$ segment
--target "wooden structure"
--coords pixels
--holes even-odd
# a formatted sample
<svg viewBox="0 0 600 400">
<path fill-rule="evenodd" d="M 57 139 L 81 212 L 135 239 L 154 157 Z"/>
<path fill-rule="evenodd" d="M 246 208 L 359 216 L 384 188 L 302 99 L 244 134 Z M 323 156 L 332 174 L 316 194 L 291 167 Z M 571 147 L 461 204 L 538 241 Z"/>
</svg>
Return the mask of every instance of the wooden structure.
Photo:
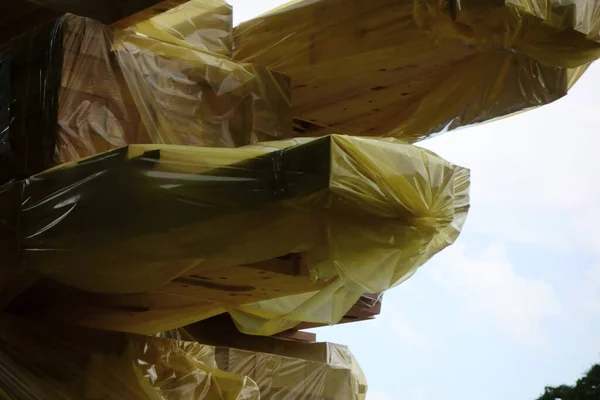
<svg viewBox="0 0 600 400">
<path fill-rule="evenodd" d="M 382 301 L 380 297 L 374 294 L 364 294 L 359 300 L 346 314 L 338 324 L 342 324 L 365 321 L 375 319 L 381 312 Z M 316 328 L 326 326 L 321 324 L 316 324 L 304 322 L 300 324 L 296 327 L 297 332 L 301 332 L 301 330 Z"/>
<path fill-rule="evenodd" d="M 281 334 L 276 337 L 266 337 L 243 335 L 238 332 L 219 329 L 219 321 L 212 320 L 207 323 L 194 324 L 179 331 L 181 339 L 196 341 L 203 344 L 215 346 L 215 359 L 218 367 L 223 370 L 247 376 L 255 380 L 261 391 L 261 399 L 301 399 L 308 398 L 316 400 L 353 400 L 364 399 L 366 388 L 362 371 L 358 368 L 351 367 L 357 365 L 347 347 L 330 343 L 308 340 L 312 334 L 299 331 L 303 339 L 294 338 Z"/>
<path fill-rule="evenodd" d="M 224 0 L 189 0 L 182 6 L 173 8 L 167 11 L 162 10 L 148 9 L 143 17 L 143 21 L 132 25 L 130 21 L 124 20 L 112 25 L 118 28 L 129 28 L 136 32 L 154 39 L 195 50 L 207 51 L 221 55 L 228 58 L 232 57 L 233 47 L 233 8 Z M 141 15 L 135 14 L 136 19 Z"/>
<path fill-rule="evenodd" d="M 204 267 L 191 271 L 162 288 L 147 293 L 133 294 L 120 294 L 94 293 L 77 290 L 47 281 L 37 282 L 22 292 L 10 305 L 8 310 L 18 315 L 61 321 L 94 328 L 105 329 L 147 334 L 168 330 L 207 319 L 218 329 L 235 330 L 233 323 L 227 315 L 219 316 L 215 321 L 209 318 L 226 312 L 227 307 L 235 307 L 242 304 L 280 297 L 285 294 L 301 293 L 312 287 L 316 290 L 324 285 L 313 284 L 308 274 L 298 270 L 294 260 L 279 260 L 275 259 L 253 265 L 209 268 Z"/>
<path fill-rule="evenodd" d="M 207 344 L 216 343 L 229 343 L 233 346 L 234 343 L 246 342 L 253 343 L 261 343 L 261 339 L 242 334 L 235 327 L 233 320 L 228 315 L 222 314 L 196 323 L 190 326 L 185 328 L 185 332 L 193 334 L 193 336 L 197 336 L 200 341 Z M 381 311 L 381 300 L 380 296 L 373 294 L 365 294 L 357 302 L 346 314 L 339 324 L 365 321 L 374 319 Z M 307 332 L 304 330 L 327 326 L 322 324 L 300 323 L 295 329 L 282 332 L 273 336 L 276 338 L 304 342 L 313 342 L 317 341 L 317 334 L 312 332 Z"/>
<path fill-rule="evenodd" d="M 142 333 L 154 333 L 183 326 L 229 311 L 244 332 L 269 335 L 297 327 L 304 320 L 335 325 L 361 295 L 345 287 L 334 264 L 340 265 L 357 281 L 377 292 L 385 291 L 388 280 L 376 282 L 380 273 L 395 282 L 413 271 L 409 263 L 417 260 L 419 265 L 449 243 L 447 238 L 455 238 L 468 210 L 468 172 L 414 146 L 400 143 L 382 147 L 383 142 L 331 135 L 280 151 L 260 146 L 243 149 L 207 149 L 134 145 L 54 169 L 30 181 L 18 181 L 0 196 L 15 200 L 19 206 L 5 220 L 8 239 L 17 230 L 16 219 L 26 228 L 13 238 L 14 249 L 23 259 L 18 263 L 53 281 L 74 289 L 38 286 L 20 295 L 21 315 L 48 317 L 92 327 Z M 390 164 L 373 165 L 367 159 L 407 160 L 402 179 L 394 179 L 394 193 L 402 194 L 407 213 L 398 213 L 390 196 L 363 196 L 361 186 L 384 188 L 384 178 L 399 176 Z M 271 302 L 256 313 L 262 301 L 312 292 L 311 300 L 282 306 L 295 307 L 299 312 L 280 312 L 281 306 Z M 430 190 L 431 203 L 424 203 L 413 185 L 417 182 L 445 182 Z M 329 254 L 309 275 L 312 265 L 286 256 L 297 253 L 317 256 Z M 346 321 L 370 318 L 375 298 L 369 298 Z M 406 214 L 432 225 L 444 217 L 439 229 L 409 225 Z M 335 312 L 312 318 L 315 303 L 320 307 L 334 306 Z M 377 176 L 376 184 L 365 184 L 353 177 Z M 370 240 L 371 232 L 386 232 L 386 241 Z M 76 197 L 77 204 L 65 214 L 61 206 Z M 372 204 L 388 217 L 368 216 Z M 21 210 L 20 196 L 38 206 Z M 435 232 L 444 232 L 444 241 L 438 240 Z M 39 230 L 55 220 L 52 229 Z M 369 197 L 369 203 L 354 200 Z"/>
<path fill-rule="evenodd" d="M 308 136 L 342 133 L 364 136 L 394 136 L 413 142 L 444 130 L 479 122 L 554 101 L 564 95 L 570 86 L 568 69 L 540 63 L 523 53 L 497 48 L 481 51 L 471 41 L 463 40 L 452 33 L 433 35 L 415 21 L 415 5 L 426 1 L 401 0 L 355 1 L 351 0 L 316 0 L 297 2 L 242 24 L 234 30 L 235 60 L 258 63 L 290 76 L 292 80 L 292 99 L 296 134 Z M 447 26 L 444 14 L 440 20 L 432 21 L 432 26 Z M 485 18 L 501 13 L 506 6 L 499 4 L 500 11 L 493 9 Z"/>
<path fill-rule="evenodd" d="M 240 349 L 237 344 L 232 347 L 217 346 L 215 350 L 215 359 L 217 366 L 221 370 L 248 377 L 257 383 L 260 390 L 260 399 L 269 400 L 293 399 L 330 400 L 359 400 L 365 398 L 367 388 L 363 373 L 346 347 L 327 343 L 302 343 L 292 342 L 287 346 L 279 346 L 277 342 L 270 351 L 255 350 L 252 345 L 249 350 Z"/>
<path fill-rule="evenodd" d="M 227 275 L 212 280 L 207 277 L 200 279 L 193 277 L 195 283 L 201 282 L 203 286 L 186 288 L 188 295 L 183 295 L 180 291 L 167 288 L 150 293 L 125 295 L 88 293 L 76 290 L 46 281 L 31 285 L 10 304 L 8 311 L 17 315 L 60 321 L 96 328 L 147 334 L 191 324 L 205 333 L 206 341 L 210 338 L 225 338 L 248 337 L 237 330 L 232 320 L 225 312 L 224 303 L 233 306 L 252 300 L 253 292 L 235 292 L 240 286 L 227 286 L 233 276 L 222 270 L 219 275 Z M 246 268 L 250 272 L 259 273 L 257 280 L 247 276 L 239 278 L 247 283 L 261 285 L 254 292 L 260 294 L 256 300 L 280 297 L 282 289 L 268 289 L 269 284 L 290 290 L 290 283 L 300 288 L 308 283 L 300 277 L 287 277 L 287 285 L 282 275 Z M 370 297 L 366 294 L 345 316 L 339 324 L 372 320 L 381 312 L 381 301 L 377 300 L 371 307 L 363 300 Z M 325 325 L 302 323 L 294 329 L 274 335 L 283 339 L 312 342 L 316 341 L 316 334 L 302 330 L 320 327 Z"/>
<path fill-rule="evenodd" d="M 0 48 L 0 77 L 6 69 L 8 96 L 0 97 L 0 111 L 6 114 L 6 118 L 0 118 L 0 132 L 8 137 L 14 157 L 5 160 L 0 156 L 0 183 L 16 178 L 26 177 L 51 167 L 57 162 L 67 162 L 133 143 L 156 143 L 216 147 L 235 147 L 255 142 L 291 136 L 290 83 L 287 77 L 250 64 L 239 64 L 214 54 L 196 51 L 109 27 L 91 19 L 70 15 L 52 21 L 9 42 L 4 49 Z"/>
<path fill-rule="evenodd" d="M 197 394 L 192 398 L 208 400 L 238 399 L 259 400 L 259 390 L 254 382 L 248 380 L 245 376 L 232 374 L 217 369 L 214 348 L 198 343 L 169 340 L 160 338 L 86 329 L 51 323 L 44 323 L 0 315 L 0 357 L 2 364 L 0 384 L 3 399 L 50 399 L 73 400 L 123 399 L 132 400 L 165 399 L 189 399 L 190 393 Z M 147 376 L 157 377 L 156 382 Z"/>
</svg>

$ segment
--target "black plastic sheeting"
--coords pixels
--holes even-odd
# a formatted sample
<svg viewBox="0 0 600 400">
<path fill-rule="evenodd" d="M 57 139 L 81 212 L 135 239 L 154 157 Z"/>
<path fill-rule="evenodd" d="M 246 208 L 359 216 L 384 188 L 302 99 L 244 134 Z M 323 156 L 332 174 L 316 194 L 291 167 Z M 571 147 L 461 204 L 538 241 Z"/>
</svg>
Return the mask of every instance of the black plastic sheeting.
<svg viewBox="0 0 600 400">
<path fill-rule="evenodd" d="M 62 62 L 62 17 L 53 22 L 39 27 L 12 40 L 0 48 L 0 184 L 15 179 L 22 179 L 51 167 L 52 163 L 57 125 L 58 95 L 60 86 Z"/>
<path fill-rule="evenodd" d="M 6 53 L 0 60 L 0 85 L 1 89 L 0 94 L 0 153 L 4 153 L 10 150 L 9 133 L 11 101 L 11 92 L 10 75 L 11 55 Z"/>
<path fill-rule="evenodd" d="M 29 178 L 0 186 L 0 249 L 4 247 L 15 265 L 43 265 L 60 270 L 73 267 L 87 274 L 81 267 L 79 255 L 85 258 L 89 252 L 98 250 L 94 257 L 103 256 L 99 249 L 153 234 L 164 235 L 166 246 L 177 251 L 178 256 L 205 258 L 223 251 L 222 246 L 229 246 L 228 236 L 236 238 L 249 229 L 244 223 L 233 223 L 235 229 L 222 233 L 227 237 L 221 237 L 214 230 L 200 245 L 189 238 L 175 233 L 186 227 L 206 227 L 208 233 L 222 222 L 249 210 L 259 210 L 326 190 L 329 186 L 331 157 L 331 137 L 325 137 L 308 143 L 246 159 L 231 165 L 209 169 L 200 173 L 185 172 L 185 164 L 162 159 L 161 150 L 146 151 L 138 157 L 128 158 L 128 147 L 114 150 Z M 111 254 L 111 264 L 129 267 L 142 259 L 160 261 L 164 255 L 164 246 L 151 245 L 143 250 L 133 247 Z M 232 149 L 212 149 L 212 153 L 228 155 Z"/>
</svg>

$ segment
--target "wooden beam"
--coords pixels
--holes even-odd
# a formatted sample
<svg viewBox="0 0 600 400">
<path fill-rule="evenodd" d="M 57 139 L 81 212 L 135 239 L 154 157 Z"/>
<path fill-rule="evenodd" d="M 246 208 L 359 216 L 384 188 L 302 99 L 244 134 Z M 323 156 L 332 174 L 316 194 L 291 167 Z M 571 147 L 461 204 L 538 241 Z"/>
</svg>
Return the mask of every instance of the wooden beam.
<svg viewBox="0 0 600 400">
<path fill-rule="evenodd" d="M 370 136 L 381 136 L 407 121 L 411 121 L 411 108 L 432 92 L 445 78 L 458 61 L 477 53 L 476 49 L 455 40 L 443 48 L 432 41 L 429 35 L 418 27 L 413 18 L 413 0 L 386 0 L 357 2 L 350 0 L 324 0 L 315 2 L 305 1 L 297 5 L 241 24 L 234 31 L 235 51 L 234 58 L 240 61 L 257 63 L 292 77 L 292 102 L 297 135 L 310 136 L 343 133 Z M 421 131 L 413 136 L 420 137 Z"/>
<path fill-rule="evenodd" d="M 301 136 L 315 136 L 339 133 L 363 136 L 395 136 L 412 143 L 444 130 L 472 124 L 551 102 L 567 93 L 566 69 L 543 65 L 524 54 L 500 50 L 481 51 L 469 43 L 451 35 L 435 38 L 415 22 L 415 0 L 356 1 L 352 0 L 304 0 L 241 24 L 234 31 L 235 50 L 234 59 L 258 64 L 287 75 L 292 79 L 292 102 L 296 135 Z"/>
<path fill-rule="evenodd" d="M 381 298 L 375 294 L 364 294 L 359 300 L 346 314 L 338 324 L 342 324 L 365 321 L 375 319 L 375 317 L 381 313 Z M 296 326 L 295 329 L 299 330 L 312 329 L 325 326 L 328 326 L 324 324 L 310 323 L 304 322 Z"/>
<path fill-rule="evenodd" d="M 343 324 L 371 320 L 381 313 L 381 297 L 375 294 L 364 294 L 338 324 Z M 242 335 L 235 327 L 234 323 L 230 316 L 226 314 L 222 314 L 194 324 L 194 328 L 197 332 L 201 332 L 208 337 L 215 337 L 237 335 Z M 305 322 L 298 325 L 292 330 L 286 331 L 273 336 L 292 340 L 307 341 L 312 342 L 316 341 L 316 335 L 308 332 L 304 332 L 304 330 L 327 326 L 326 324 L 309 323 Z"/>
<path fill-rule="evenodd" d="M 314 333 L 297 330 L 291 330 L 280 333 L 271 337 L 265 337 L 246 335 L 238 331 L 233 321 L 229 315 L 225 314 L 221 314 L 185 327 L 181 331 L 204 344 L 235 347 L 236 342 L 240 346 L 244 343 L 275 343 L 279 340 L 293 341 L 298 342 L 316 342 L 318 336 Z"/>
<path fill-rule="evenodd" d="M 364 318 L 350 317 L 346 316 L 335 325 L 341 325 L 350 323 L 363 322 L 375 319 L 374 317 Z M 305 322 L 296 326 L 296 329 L 303 330 L 313 329 L 318 328 L 329 326 L 325 324 L 311 323 Z"/>
<path fill-rule="evenodd" d="M 299 341 L 306 342 L 317 342 L 317 335 L 314 333 L 296 330 L 289 330 L 273 336 L 273 337 L 289 340 Z"/>
</svg>

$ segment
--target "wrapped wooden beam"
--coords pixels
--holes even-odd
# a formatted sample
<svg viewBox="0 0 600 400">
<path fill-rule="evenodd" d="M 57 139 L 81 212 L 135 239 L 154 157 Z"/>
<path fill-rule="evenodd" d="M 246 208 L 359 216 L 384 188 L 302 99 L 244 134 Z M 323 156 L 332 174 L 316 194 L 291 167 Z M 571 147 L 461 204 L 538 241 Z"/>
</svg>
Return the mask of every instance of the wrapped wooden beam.
<svg viewBox="0 0 600 400">
<path fill-rule="evenodd" d="M 171 399 L 200 398 L 208 400 L 261 400 L 259 388 L 254 381 L 246 376 L 231 373 L 218 368 L 215 357 L 216 348 L 197 343 L 126 334 L 92 330 L 53 324 L 46 324 L 0 315 L 0 385 L 3 397 L 15 400 L 50 399 L 77 400 L 124 400 Z"/>
<path fill-rule="evenodd" d="M 408 278 L 421 265 L 456 239 L 468 212 L 469 172 L 427 151 L 405 143 L 341 136 L 330 136 L 312 140 L 294 139 L 231 149 L 159 145 L 132 145 L 82 160 L 61 165 L 26 180 L 5 185 L 0 191 L 1 214 L 0 237 L 14 264 L 0 264 L 2 271 L 30 271 L 54 282 L 92 295 L 49 295 L 25 312 L 60 316 L 72 322 L 102 328 L 148 333 L 171 329 L 227 311 L 244 333 L 270 335 L 294 328 L 301 322 L 336 324 L 365 293 L 381 293 Z M 299 260 L 290 254 L 301 253 Z M 8 288 L 12 282 L 0 282 Z"/>
<path fill-rule="evenodd" d="M 221 337 L 231 337 L 236 341 L 245 338 L 251 338 L 251 336 L 240 334 L 235 327 L 234 321 L 228 315 L 220 315 L 204 320 L 186 328 L 188 332 L 192 331 L 199 335 L 205 343 L 211 343 Z M 338 323 L 340 324 L 365 321 L 373 319 L 381 313 L 381 297 L 373 294 L 364 294 L 351 308 Z M 304 332 L 303 330 L 326 326 L 329 325 L 303 322 L 292 329 L 275 335 L 277 337 L 286 339 L 312 342 L 316 341 L 316 334 L 308 332 Z"/>
<path fill-rule="evenodd" d="M 288 356 L 284 351 L 284 355 L 248 350 L 243 350 L 233 347 L 216 347 L 216 357 L 217 365 L 220 369 L 228 372 L 247 376 L 256 382 L 261 392 L 261 399 L 270 400 L 293 398 L 297 399 L 308 398 L 316 400 L 360 400 L 365 399 L 367 388 L 365 376 L 353 356 L 346 347 L 329 343 L 308 343 L 301 348 L 302 353 L 296 351 L 297 357 Z M 320 347 L 326 347 L 325 351 Z"/>
<path fill-rule="evenodd" d="M 261 140 L 288 137 L 291 133 L 291 119 L 289 103 L 289 80 L 281 75 L 253 65 L 236 63 L 216 55 L 174 45 L 114 29 L 89 19 L 68 15 L 14 40 L 0 52 L 2 68 L 9 68 L 10 98 L 0 106 L 9 118 L 0 129 L 0 182 L 15 178 L 23 178 L 62 162 L 78 159 L 132 143 L 160 143 L 203 146 L 236 147 Z"/>
<path fill-rule="evenodd" d="M 223 370 L 247 375 L 255 380 L 261 391 L 261 399 L 305 398 L 316 399 L 363 399 L 367 391 L 366 379 L 348 347 L 331 343 L 290 340 L 279 337 L 263 337 L 244 335 L 237 332 L 214 329 L 214 321 L 207 321 L 179 329 L 175 336 L 195 341 L 216 347 L 216 364 Z M 309 386 L 302 378 L 311 377 Z M 271 367 L 265 368 L 261 365 L 263 362 Z"/>
<path fill-rule="evenodd" d="M 316 290 L 324 287 L 324 283 L 312 282 L 306 268 L 298 266 L 299 257 L 285 257 L 242 266 L 211 268 L 204 267 L 189 271 L 165 286 L 151 292 L 140 294 L 107 294 L 86 292 L 45 280 L 38 282 L 29 275 L 25 281 L 18 281 L 9 288 L 4 289 L 6 296 L 13 295 L 12 301 L 5 304 L 9 312 L 31 318 L 72 322 L 88 327 L 145 334 L 181 327 L 202 320 L 197 326 L 208 332 L 221 336 L 240 335 L 232 319 L 225 314 L 227 310 L 248 303 L 280 298 L 284 295 L 304 292 L 309 288 Z M 364 296 L 344 315 L 339 324 L 369 320 L 379 314 L 380 303 L 368 308 L 360 306 Z M 277 335 L 289 339 L 316 341 L 316 335 L 305 332 L 300 335 L 296 334 L 297 330 L 321 327 L 327 324 L 301 323 L 293 329 Z"/>
<path fill-rule="evenodd" d="M 323 288 L 325 283 L 312 281 L 307 270 L 298 270 L 294 259 L 279 260 L 275 259 L 248 265 L 212 268 L 206 265 L 187 272 L 164 286 L 145 293 L 131 294 L 95 293 L 79 290 L 47 280 L 37 281 L 27 280 L 30 285 L 18 292 L 8 304 L 7 311 L 20 316 L 51 321 L 61 321 L 94 328 L 143 334 L 151 334 L 191 324 L 201 320 L 213 321 L 215 317 L 243 304 L 279 298 L 285 295 Z M 236 330 L 231 319 L 227 317 L 229 330 Z M 3 290 L 11 290 L 8 294 L 14 293 L 14 284 Z"/>
<path fill-rule="evenodd" d="M 339 324 L 353 323 L 366 321 L 374 319 L 381 313 L 381 298 L 372 298 L 372 295 L 363 295 L 349 311 L 344 316 L 338 323 Z M 320 327 L 329 326 L 328 324 L 303 322 L 294 327 L 298 330 L 311 329 Z"/>
<path fill-rule="evenodd" d="M 122 29 L 127 27 L 131 30 L 155 39 L 196 50 L 208 51 L 226 56 L 231 57 L 233 49 L 233 8 L 223 0 L 191 0 L 179 6 L 159 13 L 148 13 L 142 21 L 132 24 L 128 20 L 113 25 Z"/>
<path fill-rule="evenodd" d="M 16 400 L 47 399 L 80 400 L 204 399 L 209 400 L 279 400 L 285 398 L 323 400 L 365 400 L 367 384 L 364 374 L 354 356 L 346 346 L 330 343 L 267 345 L 250 346 L 246 343 L 228 346 L 223 343 L 211 345 L 200 343 L 190 334 L 183 340 L 100 331 L 49 323 L 40 323 L 0 314 L 0 385 L 4 397 Z"/>
<path fill-rule="evenodd" d="M 290 330 L 279 333 L 275 337 L 287 340 L 305 342 L 314 343 L 317 339 L 317 335 L 314 333 L 305 331 L 295 330 Z"/>
<path fill-rule="evenodd" d="M 599 56 L 600 48 L 595 36 L 599 25 L 598 1 L 563 7 L 561 2 L 534 1 L 396 0 L 361 1 L 343 0 L 305 0 L 295 1 L 239 26 L 234 30 L 235 60 L 258 63 L 290 76 L 293 82 L 292 98 L 296 135 L 309 136 L 338 133 L 366 136 L 391 136 L 414 142 L 442 131 L 488 120 L 549 103 L 565 95 L 590 62 Z"/>
</svg>

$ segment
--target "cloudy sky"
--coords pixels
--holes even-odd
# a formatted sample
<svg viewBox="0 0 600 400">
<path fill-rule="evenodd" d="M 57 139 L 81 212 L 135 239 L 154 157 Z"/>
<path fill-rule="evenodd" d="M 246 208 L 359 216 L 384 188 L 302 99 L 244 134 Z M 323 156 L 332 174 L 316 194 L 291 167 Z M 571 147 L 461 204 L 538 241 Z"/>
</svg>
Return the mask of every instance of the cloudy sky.
<svg viewBox="0 0 600 400">
<path fill-rule="evenodd" d="M 385 296 L 383 313 L 376 321 L 319 329 L 319 339 L 350 345 L 369 379 L 369 400 L 535 400 L 545 386 L 574 382 L 593 362 L 600 362 L 600 189 L 600 109 L 597 105 L 600 71 L 599 64 L 592 67 L 567 97 L 553 104 L 508 119 L 448 133 L 420 144 L 447 159 L 472 170 L 471 210 L 466 226 L 459 240 L 419 270 L 415 276 Z M 280 0 L 228 0 L 233 6 L 238 23 L 284 2 Z"/>
</svg>

